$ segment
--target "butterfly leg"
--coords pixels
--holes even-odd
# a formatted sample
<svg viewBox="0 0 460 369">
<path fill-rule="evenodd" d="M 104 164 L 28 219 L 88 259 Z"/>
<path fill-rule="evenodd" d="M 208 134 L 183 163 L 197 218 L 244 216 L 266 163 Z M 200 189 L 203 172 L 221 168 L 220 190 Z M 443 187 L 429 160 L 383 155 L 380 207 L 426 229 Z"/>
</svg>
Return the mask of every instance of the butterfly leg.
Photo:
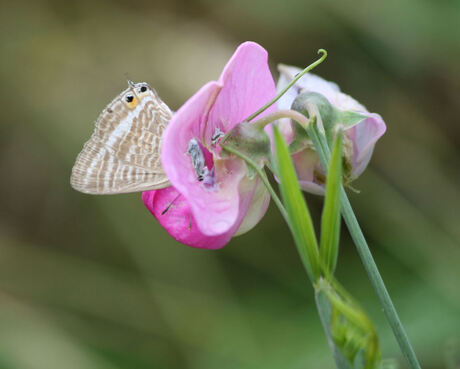
<svg viewBox="0 0 460 369">
<path fill-rule="evenodd" d="M 180 192 L 167 206 L 162 212 L 161 215 L 164 215 L 170 208 L 173 204 L 181 195 Z"/>
</svg>

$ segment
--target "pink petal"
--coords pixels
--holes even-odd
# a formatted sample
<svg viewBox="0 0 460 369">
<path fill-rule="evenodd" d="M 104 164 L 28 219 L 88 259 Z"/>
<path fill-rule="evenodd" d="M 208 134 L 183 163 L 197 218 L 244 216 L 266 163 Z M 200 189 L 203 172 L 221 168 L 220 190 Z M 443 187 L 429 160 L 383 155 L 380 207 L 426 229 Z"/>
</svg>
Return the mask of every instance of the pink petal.
<svg viewBox="0 0 460 369">
<path fill-rule="evenodd" d="M 268 66 L 268 55 L 266 50 L 259 45 L 253 42 L 245 42 L 239 46 L 225 67 L 218 81 L 218 83 L 222 88 L 211 110 L 208 121 L 205 128 L 205 142 L 210 142 L 210 138 L 218 127 L 222 132 L 227 132 L 237 124 L 241 122 L 272 99 L 276 93 L 275 83 Z M 261 117 L 275 111 L 277 106 L 273 105 L 259 116 Z"/>
<path fill-rule="evenodd" d="M 230 60 L 218 82 L 211 82 L 205 85 L 178 110 L 164 131 L 161 156 L 163 167 L 169 180 L 188 202 L 196 224 L 202 234 L 209 236 L 222 235 L 231 229 L 235 232 L 244 218 L 249 207 L 255 188 L 249 191 L 240 187 L 240 182 L 246 175 L 246 164 L 239 159 L 221 160 L 215 157 L 214 164 L 215 172 L 218 182 L 214 189 L 206 189 L 198 180 L 190 157 L 187 153 L 188 145 L 192 137 L 210 146 L 210 139 L 218 127 L 224 133 L 260 107 L 275 95 L 274 82 L 267 65 L 267 55 L 264 49 L 256 44 L 250 42 L 241 45 Z"/>
<path fill-rule="evenodd" d="M 323 172 L 322 171 L 318 155 L 317 155 L 316 151 L 307 148 L 299 152 L 292 155 L 292 159 L 296 170 L 300 187 L 305 191 L 318 195 L 325 195 L 325 189 L 323 184 L 320 184 L 315 181 L 315 170 Z"/>
<path fill-rule="evenodd" d="M 142 199 L 147 208 L 174 239 L 186 245 L 200 248 L 213 249 L 217 249 L 222 247 L 229 242 L 233 235 L 234 231 L 233 229 L 217 236 L 208 236 L 202 233 L 197 226 L 189 205 L 185 198 L 173 187 L 160 190 L 143 192 Z M 167 208 L 169 209 L 164 213 Z"/>
<path fill-rule="evenodd" d="M 248 187 L 248 189 L 253 191 L 253 195 L 252 200 L 245 216 L 234 236 L 237 236 L 245 233 L 252 229 L 261 219 L 265 214 L 268 208 L 270 200 L 270 195 L 267 189 L 263 183 L 259 178 L 256 178 L 252 180 L 247 179 L 242 181 L 240 184 L 240 189 L 244 186 Z M 254 180 L 257 183 L 254 187 Z"/>
<path fill-rule="evenodd" d="M 246 177 L 241 183 L 240 207 L 245 210 L 243 216 L 230 228 L 224 233 L 214 236 L 209 236 L 201 232 L 197 226 L 188 201 L 173 187 L 169 187 L 165 189 L 143 192 L 142 199 L 147 208 L 174 239 L 186 245 L 199 248 L 216 249 L 223 247 L 230 241 L 233 236 L 242 234 L 253 228 L 263 216 L 267 210 L 270 198 L 268 192 L 263 184 L 258 178 L 250 179 Z"/>
<path fill-rule="evenodd" d="M 168 125 L 164 133 L 161 154 L 163 167 L 169 180 L 184 197 L 190 201 L 191 210 L 195 215 L 198 226 L 204 233 L 210 236 L 223 233 L 231 227 L 236 219 L 238 211 L 232 204 L 237 198 L 237 184 L 244 174 L 244 168 L 234 168 L 236 175 L 232 184 L 233 188 L 227 189 L 225 197 L 215 199 L 215 194 L 222 191 L 213 192 L 206 190 L 198 180 L 190 157 L 187 153 L 189 141 L 193 138 L 200 138 L 200 125 L 207 120 L 209 111 L 220 89 L 216 82 L 210 82 L 204 86 L 177 111 Z M 209 213 L 217 215 L 212 223 L 202 217 Z M 225 177 L 226 168 L 219 167 L 218 175 Z"/>
<path fill-rule="evenodd" d="M 375 113 L 360 113 L 369 117 L 345 132 L 347 135 L 353 141 L 354 145 L 353 162 L 352 177 L 356 178 L 363 172 L 370 161 L 375 144 L 378 140 L 386 131 L 386 126 L 381 116 Z"/>
</svg>

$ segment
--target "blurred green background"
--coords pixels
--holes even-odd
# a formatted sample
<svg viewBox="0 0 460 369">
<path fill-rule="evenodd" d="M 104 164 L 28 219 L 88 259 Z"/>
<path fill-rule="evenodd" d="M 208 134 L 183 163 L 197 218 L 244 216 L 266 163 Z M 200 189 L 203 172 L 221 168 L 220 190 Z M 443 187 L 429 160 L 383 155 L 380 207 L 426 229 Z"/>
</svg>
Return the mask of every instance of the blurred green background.
<svg viewBox="0 0 460 369">
<path fill-rule="evenodd" d="M 330 368 L 334 366 L 314 305 L 313 293 L 281 216 L 273 206 L 255 230 L 234 240 L 221 251 L 198 250 L 181 245 L 171 239 L 144 207 L 138 194 L 99 197 L 80 194 L 70 189 L 69 178 L 74 159 L 93 130 L 93 122 L 106 104 L 126 86 L 126 74 L 135 81 L 149 81 L 174 111 L 206 81 L 215 79 L 238 44 L 244 40 L 256 40 L 268 50 L 274 74 L 277 62 L 305 66 L 315 59 L 318 47 L 328 49 L 329 57 L 315 72 L 338 83 L 342 89 L 385 118 L 389 130 L 377 146 L 370 169 L 354 184 L 362 193 L 349 195 L 393 299 L 424 368 L 459 368 L 460 334 L 460 150 L 460 2 L 454 0 L 354 1 L 313 0 L 139 1 L 13 1 L 0 4 L 0 94 L 2 111 L 0 133 L 0 368 L 14 369 L 219 368 Z M 406 367 L 349 237 L 344 228 L 337 277 L 360 302 L 378 328 L 384 357 Z M 323 199 L 311 195 L 306 197 L 317 224 Z"/>
</svg>

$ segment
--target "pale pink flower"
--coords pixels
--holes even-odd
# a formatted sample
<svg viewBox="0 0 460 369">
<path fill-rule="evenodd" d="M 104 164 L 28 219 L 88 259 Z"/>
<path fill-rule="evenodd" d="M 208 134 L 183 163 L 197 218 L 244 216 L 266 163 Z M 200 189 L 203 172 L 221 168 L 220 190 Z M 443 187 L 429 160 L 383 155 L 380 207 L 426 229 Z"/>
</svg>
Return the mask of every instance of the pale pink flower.
<svg viewBox="0 0 460 369">
<path fill-rule="evenodd" d="M 386 126 L 381 116 L 375 113 L 369 113 L 365 107 L 348 95 L 342 92 L 337 84 L 325 80 L 311 73 L 307 73 L 284 95 L 278 101 L 278 109 L 290 109 L 293 102 L 300 93 L 307 92 L 314 92 L 322 95 L 337 109 L 342 112 L 347 111 L 358 113 L 366 118 L 355 125 L 344 129 L 344 154 L 347 167 L 345 172 L 347 176 L 346 181 L 350 182 L 358 177 L 366 168 L 370 160 L 376 142 L 385 132 Z M 319 158 L 314 148 L 311 146 L 292 155 L 293 160 L 302 189 L 315 194 L 324 194 L 324 172 L 320 165 Z M 283 65 L 279 65 L 280 77 L 276 89 L 281 90 L 302 70 L 296 67 Z M 281 125 L 281 130 L 288 141 L 292 140 L 294 134 L 289 125 L 285 120 Z"/>
<path fill-rule="evenodd" d="M 167 231 L 177 240 L 190 246 L 213 249 L 223 247 L 233 236 L 246 232 L 256 225 L 266 211 L 269 201 L 269 194 L 257 176 L 248 177 L 246 163 L 237 157 L 221 155 L 219 138 L 275 96 L 276 91 L 274 82 L 267 63 L 267 52 L 256 43 L 247 42 L 240 45 L 224 69 L 218 81 L 209 82 L 191 97 L 174 115 L 163 135 L 161 155 L 162 165 L 173 187 L 162 190 L 144 192 L 143 199 L 145 205 Z M 273 106 L 263 114 L 274 112 Z"/>
</svg>

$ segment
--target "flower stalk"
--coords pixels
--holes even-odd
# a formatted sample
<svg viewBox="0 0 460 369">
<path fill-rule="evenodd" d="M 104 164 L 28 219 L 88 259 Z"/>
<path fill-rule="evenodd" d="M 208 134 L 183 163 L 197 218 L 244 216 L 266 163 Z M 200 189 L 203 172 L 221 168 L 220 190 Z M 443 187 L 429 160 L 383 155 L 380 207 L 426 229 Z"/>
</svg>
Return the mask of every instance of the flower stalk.
<svg viewBox="0 0 460 369">
<path fill-rule="evenodd" d="M 348 228 L 356 247 L 372 285 L 377 295 L 381 305 L 401 350 L 411 369 L 421 369 L 420 365 L 396 310 L 375 262 L 365 238 L 360 227 L 343 186 L 341 184 L 340 194 L 342 215 Z M 322 166 L 327 170 L 331 156 L 329 147 L 327 144 L 326 137 L 318 132 L 318 128 L 312 125 L 307 130 L 314 144 L 319 156 Z"/>
<path fill-rule="evenodd" d="M 251 123 L 251 126 L 256 126 L 259 128 L 263 128 L 269 124 L 274 122 L 280 119 L 286 118 L 291 119 L 297 122 L 305 129 L 306 129 L 310 122 L 310 120 L 302 114 L 294 110 L 286 109 L 283 110 L 279 110 L 265 116 Z"/>
</svg>

